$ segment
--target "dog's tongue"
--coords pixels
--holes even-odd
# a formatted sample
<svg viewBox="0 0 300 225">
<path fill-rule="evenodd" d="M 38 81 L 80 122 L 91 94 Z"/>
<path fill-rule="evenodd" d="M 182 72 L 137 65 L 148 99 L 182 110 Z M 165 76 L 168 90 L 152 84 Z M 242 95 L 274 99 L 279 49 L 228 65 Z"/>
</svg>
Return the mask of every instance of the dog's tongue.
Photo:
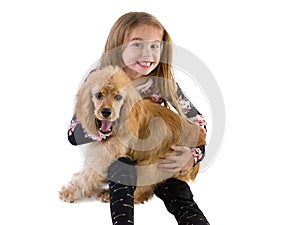
<svg viewBox="0 0 300 225">
<path fill-rule="evenodd" d="M 101 122 L 101 131 L 104 132 L 110 132 L 110 129 L 112 125 L 112 122 L 110 121 L 104 120 L 102 121 Z"/>
</svg>

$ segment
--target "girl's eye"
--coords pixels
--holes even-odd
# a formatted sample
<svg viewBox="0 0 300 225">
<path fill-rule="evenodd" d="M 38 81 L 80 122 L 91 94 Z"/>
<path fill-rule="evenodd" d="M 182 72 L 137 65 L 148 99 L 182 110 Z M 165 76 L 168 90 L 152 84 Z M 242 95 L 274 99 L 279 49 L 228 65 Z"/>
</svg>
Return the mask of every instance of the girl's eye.
<svg viewBox="0 0 300 225">
<path fill-rule="evenodd" d="M 158 44 L 155 44 L 151 45 L 151 48 L 155 49 L 159 49 L 160 47 L 160 45 Z"/>
<path fill-rule="evenodd" d="M 138 48 L 141 48 L 143 46 L 142 43 L 138 42 L 135 42 L 131 45 Z"/>
<path fill-rule="evenodd" d="M 102 93 L 100 92 L 95 94 L 96 99 L 98 99 L 98 100 L 102 98 Z"/>
<path fill-rule="evenodd" d="M 120 101 L 122 98 L 122 96 L 120 95 L 116 95 L 115 98 L 115 100 Z"/>
</svg>

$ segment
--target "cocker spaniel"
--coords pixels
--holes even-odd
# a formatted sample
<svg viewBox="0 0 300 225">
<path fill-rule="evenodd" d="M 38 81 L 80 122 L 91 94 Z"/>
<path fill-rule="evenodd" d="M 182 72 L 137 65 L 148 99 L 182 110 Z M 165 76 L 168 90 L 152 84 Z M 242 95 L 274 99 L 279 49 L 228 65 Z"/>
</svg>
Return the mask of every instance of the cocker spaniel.
<svg viewBox="0 0 300 225">
<path fill-rule="evenodd" d="M 179 115 L 168 108 L 155 102 L 150 98 L 142 99 L 132 82 L 124 71 L 117 67 L 109 66 L 91 73 L 88 78 L 79 90 L 77 96 L 77 101 L 75 107 L 75 112 L 78 119 L 87 133 L 96 137 L 100 140 L 86 144 L 86 148 L 84 152 L 85 162 L 82 170 L 75 174 L 67 186 L 62 188 L 59 194 L 62 201 L 73 202 L 84 197 L 89 197 L 95 194 L 103 201 L 109 201 L 108 191 L 104 188 L 107 184 L 107 170 L 110 164 L 121 157 L 128 157 L 136 163 L 137 179 L 137 187 L 134 195 L 135 203 L 140 203 L 145 201 L 152 197 L 156 185 L 168 178 L 172 177 L 186 181 L 194 180 L 199 170 L 199 163 L 183 176 L 179 173 L 173 174 L 165 172 L 158 168 L 158 164 L 163 160 L 160 156 L 174 154 L 170 147 L 172 145 L 192 146 L 191 147 L 207 144 L 205 140 L 206 135 L 204 129 L 191 123 L 186 119 L 182 119 Z"/>
</svg>

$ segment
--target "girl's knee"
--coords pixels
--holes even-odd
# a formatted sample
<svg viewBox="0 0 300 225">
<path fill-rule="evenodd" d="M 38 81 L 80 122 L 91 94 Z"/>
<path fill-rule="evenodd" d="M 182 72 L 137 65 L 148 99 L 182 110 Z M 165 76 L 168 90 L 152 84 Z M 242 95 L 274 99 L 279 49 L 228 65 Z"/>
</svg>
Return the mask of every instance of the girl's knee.
<svg viewBox="0 0 300 225">
<path fill-rule="evenodd" d="M 137 178 L 135 166 L 134 162 L 132 161 L 128 158 L 123 157 L 121 158 L 111 164 L 108 168 L 107 175 L 108 180 L 112 181 L 115 183 L 120 183 L 124 185 L 133 186 L 137 185 L 136 184 L 136 180 Z"/>
<path fill-rule="evenodd" d="M 193 199 L 193 195 L 188 184 L 185 182 L 174 178 L 170 178 L 164 182 L 156 188 L 155 193 L 158 197 L 163 198 L 164 196 L 167 197 L 167 196 L 172 198 L 181 199 L 187 199 L 191 200 Z"/>
</svg>

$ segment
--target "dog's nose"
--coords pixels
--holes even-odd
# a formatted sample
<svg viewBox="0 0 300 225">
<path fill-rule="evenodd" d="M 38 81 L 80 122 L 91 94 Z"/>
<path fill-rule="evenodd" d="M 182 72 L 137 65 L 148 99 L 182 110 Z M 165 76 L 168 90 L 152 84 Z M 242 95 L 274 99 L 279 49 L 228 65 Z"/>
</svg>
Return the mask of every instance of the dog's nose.
<svg viewBox="0 0 300 225">
<path fill-rule="evenodd" d="M 105 108 L 101 109 L 101 114 L 106 118 L 110 116 L 111 114 L 111 109 L 109 108 Z"/>
</svg>

